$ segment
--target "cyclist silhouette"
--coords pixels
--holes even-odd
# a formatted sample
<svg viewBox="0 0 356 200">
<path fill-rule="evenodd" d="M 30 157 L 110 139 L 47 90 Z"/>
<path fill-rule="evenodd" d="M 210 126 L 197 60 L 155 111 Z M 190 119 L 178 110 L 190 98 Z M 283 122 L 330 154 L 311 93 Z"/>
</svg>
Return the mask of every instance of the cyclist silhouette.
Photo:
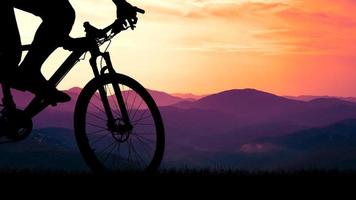
<svg viewBox="0 0 356 200">
<path fill-rule="evenodd" d="M 66 41 L 70 40 L 69 34 L 75 21 L 75 12 L 68 0 L 53 0 L 49 1 L 37 0 L 1 0 L 0 13 L 0 27 L 1 25 L 0 37 L 2 41 L 0 44 L 0 82 L 8 84 L 17 89 L 30 91 L 36 95 L 54 102 L 65 102 L 70 101 L 70 96 L 63 92 L 57 90 L 54 85 L 50 85 L 40 71 L 42 66 L 48 57 L 59 47 L 65 45 Z M 28 12 L 40 17 L 42 22 L 36 33 L 30 49 L 24 60 L 19 68 L 17 67 L 21 59 L 21 42 L 14 11 L 15 8 Z M 136 9 L 124 0 L 112 0 L 118 6 L 117 18 L 125 25 L 127 21 L 132 25 L 137 23 Z"/>
</svg>

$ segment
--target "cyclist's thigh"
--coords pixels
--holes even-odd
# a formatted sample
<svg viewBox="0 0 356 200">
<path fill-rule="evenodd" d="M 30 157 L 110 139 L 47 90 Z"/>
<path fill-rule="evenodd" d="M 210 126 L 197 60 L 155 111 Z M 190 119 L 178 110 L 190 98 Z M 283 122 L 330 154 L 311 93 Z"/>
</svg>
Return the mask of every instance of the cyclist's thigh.
<svg viewBox="0 0 356 200">
<path fill-rule="evenodd" d="M 20 37 L 17 25 L 13 7 L 11 3 L 11 0 L 1 0 L 0 3 L 0 37 L 2 41 L 0 44 L 0 62 L 3 63 L 5 58 L 7 62 L 11 61 L 13 61 L 18 63 L 21 56 L 21 44 Z"/>
<path fill-rule="evenodd" d="M 19 9 L 33 14 L 38 16 L 42 18 L 52 17 L 53 15 L 57 15 L 62 13 L 69 9 L 72 9 L 71 5 L 68 0 L 11 0 L 14 2 L 14 6 Z M 57 17 L 60 18 L 60 16 Z"/>
<path fill-rule="evenodd" d="M 13 0 L 15 7 L 22 10 L 33 14 L 38 16 L 42 18 L 42 20 L 48 24 L 52 24 L 55 26 L 47 27 L 49 32 L 53 32 L 53 34 L 67 35 L 71 30 L 75 20 L 75 12 L 73 8 L 68 0 Z"/>
</svg>

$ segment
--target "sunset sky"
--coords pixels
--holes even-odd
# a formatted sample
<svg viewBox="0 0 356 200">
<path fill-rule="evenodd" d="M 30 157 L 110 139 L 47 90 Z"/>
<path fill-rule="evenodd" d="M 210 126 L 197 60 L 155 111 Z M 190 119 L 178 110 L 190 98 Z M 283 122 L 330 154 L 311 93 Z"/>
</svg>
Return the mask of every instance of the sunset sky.
<svg viewBox="0 0 356 200">
<path fill-rule="evenodd" d="M 140 0 L 129 0 L 129 2 L 145 9 L 147 14 L 141 15 L 137 30 L 123 33 L 113 40 L 111 50 L 114 64 L 119 72 L 129 75 L 141 82 L 146 87 L 172 93 L 186 93 L 207 94 L 234 88 L 254 88 L 282 95 L 300 95 L 304 94 L 321 95 L 356 96 L 356 1 L 352 0 L 327 1 L 323 0 Z M 81 23 L 88 21 L 97 26 L 102 27 L 113 22 L 115 15 L 115 7 L 111 0 L 70 0 L 77 12 L 77 21 L 70 36 L 76 37 L 85 35 Z M 75 86 L 82 86 L 93 77 L 87 61 L 81 61 L 80 65 L 66 78 L 60 88 L 65 89 Z M 32 15 L 17 11 L 18 20 L 24 43 L 30 43 L 40 20 Z M 48 77 L 68 53 L 60 48 L 43 67 L 43 72 Z"/>
</svg>

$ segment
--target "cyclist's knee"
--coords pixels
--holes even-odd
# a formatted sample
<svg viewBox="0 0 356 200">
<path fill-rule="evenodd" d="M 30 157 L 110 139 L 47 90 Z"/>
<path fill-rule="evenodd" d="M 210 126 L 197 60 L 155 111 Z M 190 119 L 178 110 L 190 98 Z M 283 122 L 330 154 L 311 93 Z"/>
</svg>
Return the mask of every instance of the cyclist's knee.
<svg viewBox="0 0 356 200">
<path fill-rule="evenodd" d="M 72 6 L 71 6 L 69 2 L 63 9 L 63 11 L 62 11 L 64 15 L 63 14 L 63 19 L 61 20 L 63 23 L 64 28 L 66 33 L 69 34 L 74 24 L 76 16 L 75 15 L 75 11 Z"/>
<path fill-rule="evenodd" d="M 67 2 L 56 6 L 56 8 L 47 16 L 43 16 L 42 19 L 48 23 L 51 24 L 51 27 L 56 29 L 57 34 L 69 34 L 74 24 L 75 20 L 75 11 L 69 2 L 65 1 L 60 1 L 63 2 Z"/>
</svg>

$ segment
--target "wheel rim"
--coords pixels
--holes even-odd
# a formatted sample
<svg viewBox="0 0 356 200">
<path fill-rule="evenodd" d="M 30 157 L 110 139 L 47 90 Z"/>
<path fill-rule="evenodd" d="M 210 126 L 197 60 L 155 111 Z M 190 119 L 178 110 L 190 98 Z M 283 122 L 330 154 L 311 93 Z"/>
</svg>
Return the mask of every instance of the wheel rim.
<svg viewBox="0 0 356 200">
<path fill-rule="evenodd" d="M 104 87 L 107 93 L 110 105 L 115 118 L 116 130 L 108 130 L 106 116 L 98 90 L 92 91 L 92 96 L 89 100 L 86 111 L 85 122 L 85 130 L 87 141 L 92 153 L 96 159 L 97 164 L 106 169 L 112 171 L 117 171 L 131 170 L 140 171 L 148 169 L 154 160 L 158 144 L 157 128 L 152 111 L 145 101 L 143 97 L 134 90 L 137 88 L 131 88 L 123 84 L 118 84 L 121 90 L 128 113 L 133 126 L 133 129 L 125 129 L 118 104 L 114 94 L 112 85 L 106 84 Z"/>
</svg>

